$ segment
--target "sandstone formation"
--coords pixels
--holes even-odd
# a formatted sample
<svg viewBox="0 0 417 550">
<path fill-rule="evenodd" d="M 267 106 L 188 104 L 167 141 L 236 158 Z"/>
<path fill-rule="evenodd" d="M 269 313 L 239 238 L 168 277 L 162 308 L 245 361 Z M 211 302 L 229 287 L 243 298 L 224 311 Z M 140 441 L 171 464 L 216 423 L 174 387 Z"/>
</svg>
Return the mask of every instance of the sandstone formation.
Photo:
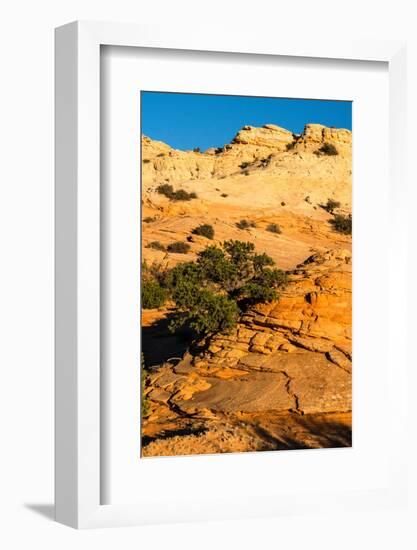
<svg viewBox="0 0 417 550">
<path fill-rule="evenodd" d="M 294 136 L 289 132 L 273 125 L 262 128 L 244 127 L 230 144 L 225 145 L 217 154 L 177 151 L 165 144 L 146 137 L 142 138 L 142 216 L 147 222 L 142 225 L 143 258 L 150 262 L 163 262 L 170 266 L 185 259 L 182 254 L 168 254 L 148 247 L 149 243 L 158 241 L 165 247 L 175 240 L 188 239 L 193 228 L 203 223 L 210 223 L 215 229 L 214 243 L 227 239 L 239 239 L 253 242 L 258 250 L 268 252 L 280 267 L 288 269 L 305 259 L 316 248 L 351 248 L 351 239 L 334 231 L 329 223 L 332 216 L 321 207 L 330 198 L 339 201 L 341 214 L 351 212 L 351 136 L 349 131 L 331 129 L 316 125 L 307 125 L 301 136 Z M 196 193 L 198 198 L 188 201 L 172 201 L 157 192 L 157 186 L 166 182 L 174 188 Z M 194 259 L 196 253 L 205 246 L 206 240 L 192 237 L 190 251 L 186 259 Z M 325 143 L 332 143 L 340 150 L 337 156 L 320 155 L 315 152 Z M 236 223 L 242 219 L 250 219 L 256 226 L 249 231 L 238 230 Z M 280 226 L 281 234 L 272 234 L 265 230 L 272 222 Z M 287 151 L 285 146 L 294 142 L 294 147 Z"/>
<path fill-rule="evenodd" d="M 242 315 L 235 330 L 229 334 L 219 334 L 189 347 L 184 339 L 167 331 L 171 310 L 169 304 L 160 310 L 142 311 L 143 347 L 148 370 L 145 393 L 150 409 L 142 427 L 143 456 L 246 451 L 314 447 L 349 446 L 351 436 L 351 236 L 336 232 L 331 223 L 333 216 L 323 208 L 329 198 L 340 203 L 336 213 L 350 214 L 352 209 L 351 187 L 352 169 L 351 131 L 307 123 L 300 136 L 269 123 L 260 128 L 245 125 L 227 145 L 205 151 L 180 151 L 148 137 L 142 137 L 142 256 L 147 263 L 171 267 L 177 263 L 195 259 L 197 253 L 208 245 L 231 239 L 254 242 L 257 252 L 270 255 L 279 268 L 289 271 L 290 283 L 276 302 L 257 305 Z M 171 184 L 173 189 L 196 193 L 196 199 L 175 202 L 157 191 L 160 184 Z M 191 233 L 199 224 L 211 224 L 214 230 L 214 240 Z M 191 249 L 185 254 L 166 252 L 167 245 L 178 241 L 187 242 Z M 337 155 L 324 155 L 320 149 L 326 144 L 336 147 Z M 250 221 L 252 228 L 240 229 L 236 223 L 243 219 Z M 279 227 L 279 232 L 270 231 L 271 223 Z"/>
<path fill-rule="evenodd" d="M 144 455 L 169 454 L 173 442 L 164 443 L 166 432 L 187 434 L 190 440 L 183 440 L 184 454 L 193 453 L 192 444 L 202 448 L 207 438 L 210 442 L 206 452 L 214 452 L 213 445 L 217 439 L 212 430 L 223 432 L 227 424 L 229 450 L 255 450 L 285 447 L 285 433 L 299 446 L 322 446 L 323 426 L 315 433 L 307 430 L 300 436 L 295 433 L 302 423 L 318 414 L 328 413 L 321 422 L 332 423 L 336 441 L 341 429 L 347 445 L 351 406 L 351 256 L 348 251 L 328 251 L 315 254 L 293 270 L 290 283 L 277 302 L 259 305 L 244 314 L 235 330 L 229 334 L 218 334 L 205 343 L 207 347 L 203 352 L 188 353 L 176 364 L 166 363 L 149 376 L 146 392 L 151 404 L 151 413 L 144 426 L 144 435 L 149 437 L 152 443 L 144 446 Z M 339 430 L 335 429 L 334 417 L 338 418 Z M 258 430 L 259 423 L 263 424 L 263 433 Z M 306 416 L 305 420 L 293 419 L 298 416 Z M 329 444 L 335 445 L 335 440 L 330 438 Z"/>
</svg>

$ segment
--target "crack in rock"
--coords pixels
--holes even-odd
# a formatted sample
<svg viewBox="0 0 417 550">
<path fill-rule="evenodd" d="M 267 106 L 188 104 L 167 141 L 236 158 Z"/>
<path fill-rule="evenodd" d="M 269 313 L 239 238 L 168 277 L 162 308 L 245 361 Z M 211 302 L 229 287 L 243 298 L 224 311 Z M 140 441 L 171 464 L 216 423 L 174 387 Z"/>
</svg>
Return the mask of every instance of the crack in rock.
<svg viewBox="0 0 417 550">
<path fill-rule="evenodd" d="M 291 387 L 291 383 L 293 380 L 288 374 L 285 370 L 281 370 L 277 372 L 279 372 L 283 374 L 286 378 L 286 381 L 285 388 L 288 394 L 288 395 L 294 399 L 295 407 L 294 409 L 290 409 L 289 408 L 290 412 L 295 412 L 298 414 L 303 415 L 304 413 L 300 407 L 299 398 L 296 393 L 292 391 Z"/>
</svg>

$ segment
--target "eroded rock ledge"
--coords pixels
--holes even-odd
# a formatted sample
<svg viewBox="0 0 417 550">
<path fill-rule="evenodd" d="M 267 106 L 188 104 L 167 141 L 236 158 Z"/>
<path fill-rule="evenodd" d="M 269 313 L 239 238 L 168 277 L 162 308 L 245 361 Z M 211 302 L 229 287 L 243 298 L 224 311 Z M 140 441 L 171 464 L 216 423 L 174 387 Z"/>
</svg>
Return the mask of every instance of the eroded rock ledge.
<svg viewBox="0 0 417 550">
<path fill-rule="evenodd" d="M 167 363 L 150 375 L 146 392 L 151 404 L 151 413 L 144 425 L 144 433 L 156 435 L 166 421 L 183 423 L 185 418 L 197 423 L 218 418 L 235 418 L 244 415 L 293 413 L 299 415 L 350 412 L 351 407 L 351 254 L 345 250 L 320 252 L 310 257 L 291 274 L 290 283 L 277 302 L 256 306 L 242 316 L 238 325 L 232 333 L 215 335 L 207 344 L 206 350 L 198 355 L 186 354 L 177 365 Z"/>
</svg>

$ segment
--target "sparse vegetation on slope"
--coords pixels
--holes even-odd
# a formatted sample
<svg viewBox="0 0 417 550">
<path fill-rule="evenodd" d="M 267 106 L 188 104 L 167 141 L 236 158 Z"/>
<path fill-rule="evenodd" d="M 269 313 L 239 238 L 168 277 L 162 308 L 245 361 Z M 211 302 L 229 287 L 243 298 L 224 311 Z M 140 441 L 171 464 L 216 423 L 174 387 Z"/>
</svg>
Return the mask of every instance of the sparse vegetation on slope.
<svg viewBox="0 0 417 550">
<path fill-rule="evenodd" d="M 193 234 L 203 236 L 211 240 L 214 238 L 214 234 L 215 234 L 213 226 L 209 224 L 203 224 L 193 229 L 192 232 Z"/>
<path fill-rule="evenodd" d="M 341 205 L 341 203 L 330 198 L 329 197 L 326 204 L 322 205 L 321 204 L 322 208 L 331 214 L 333 214 L 334 210 L 340 207 Z"/>
<path fill-rule="evenodd" d="M 279 225 L 275 223 L 272 223 L 268 225 L 266 229 L 267 231 L 278 234 L 282 233 L 282 231 Z"/>
<path fill-rule="evenodd" d="M 328 143 L 324 143 L 316 152 L 317 154 L 321 154 L 329 156 L 335 156 L 339 154 L 337 149 L 334 144 Z"/>
<path fill-rule="evenodd" d="M 166 247 L 159 241 L 152 241 L 146 245 L 146 248 L 150 248 L 155 250 L 164 251 L 164 252 L 166 251 Z"/>
<path fill-rule="evenodd" d="M 159 194 L 161 194 L 174 201 L 187 201 L 198 198 L 195 192 L 189 193 L 183 189 L 175 190 L 171 184 L 167 184 L 162 184 L 157 187 L 156 190 Z"/>
<path fill-rule="evenodd" d="M 175 242 L 168 245 L 167 250 L 168 252 L 175 253 L 186 254 L 190 250 L 190 246 L 189 244 L 184 242 L 178 241 L 179 242 Z"/>
<path fill-rule="evenodd" d="M 236 223 L 236 225 L 239 229 L 244 230 L 252 228 L 256 228 L 256 224 L 255 222 L 244 219 L 243 219 Z"/>
<path fill-rule="evenodd" d="M 336 231 L 346 235 L 352 235 L 352 216 L 350 215 L 345 216 L 340 214 L 336 214 L 330 222 L 333 226 Z"/>
<path fill-rule="evenodd" d="M 142 300 L 142 308 L 147 309 L 152 309 L 162 307 L 168 297 L 168 293 L 166 289 L 161 286 L 157 281 L 147 280 L 142 282 L 141 296 Z"/>
</svg>

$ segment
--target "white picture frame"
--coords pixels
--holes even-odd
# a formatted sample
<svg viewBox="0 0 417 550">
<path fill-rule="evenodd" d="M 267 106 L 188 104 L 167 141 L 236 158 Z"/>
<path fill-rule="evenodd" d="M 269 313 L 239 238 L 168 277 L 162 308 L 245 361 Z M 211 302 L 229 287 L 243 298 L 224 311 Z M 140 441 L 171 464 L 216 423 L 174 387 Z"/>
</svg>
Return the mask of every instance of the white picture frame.
<svg viewBox="0 0 417 550">
<path fill-rule="evenodd" d="M 398 244 L 406 233 L 406 222 L 401 203 L 405 186 L 405 44 L 401 42 L 376 41 L 346 42 L 313 41 L 307 38 L 291 42 L 259 33 L 249 36 L 230 31 L 214 35 L 211 29 L 195 28 L 185 35 L 167 27 L 155 27 L 107 23 L 75 22 L 56 29 L 56 363 L 56 521 L 78 528 L 130 525 L 192 519 L 229 518 L 253 515 L 245 505 L 231 507 L 229 502 L 209 502 L 187 518 L 183 509 L 174 499 L 165 501 L 163 509 L 151 500 L 146 508 L 133 504 L 101 504 L 100 443 L 101 422 L 100 397 L 100 49 L 102 45 L 251 54 L 341 60 L 380 61 L 388 63 L 389 77 L 389 120 L 390 190 L 392 198 L 392 234 Z M 342 508 L 377 505 L 392 506 L 401 503 L 405 497 L 406 486 L 404 450 L 399 432 L 397 450 L 391 457 L 389 478 L 385 489 L 336 494 L 290 494 L 283 502 L 257 502 L 257 515 L 302 512 L 338 506 Z M 399 414 L 406 415 L 401 388 L 405 388 L 406 357 L 405 352 L 399 353 L 395 370 L 401 408 Z M 398 245 L 391 251 L 390 262 L 405 279 L 405 249 Z M 390 314 L 405 320 L 405 294 L 397 302 L 389 304 Z"/>
</svg>

